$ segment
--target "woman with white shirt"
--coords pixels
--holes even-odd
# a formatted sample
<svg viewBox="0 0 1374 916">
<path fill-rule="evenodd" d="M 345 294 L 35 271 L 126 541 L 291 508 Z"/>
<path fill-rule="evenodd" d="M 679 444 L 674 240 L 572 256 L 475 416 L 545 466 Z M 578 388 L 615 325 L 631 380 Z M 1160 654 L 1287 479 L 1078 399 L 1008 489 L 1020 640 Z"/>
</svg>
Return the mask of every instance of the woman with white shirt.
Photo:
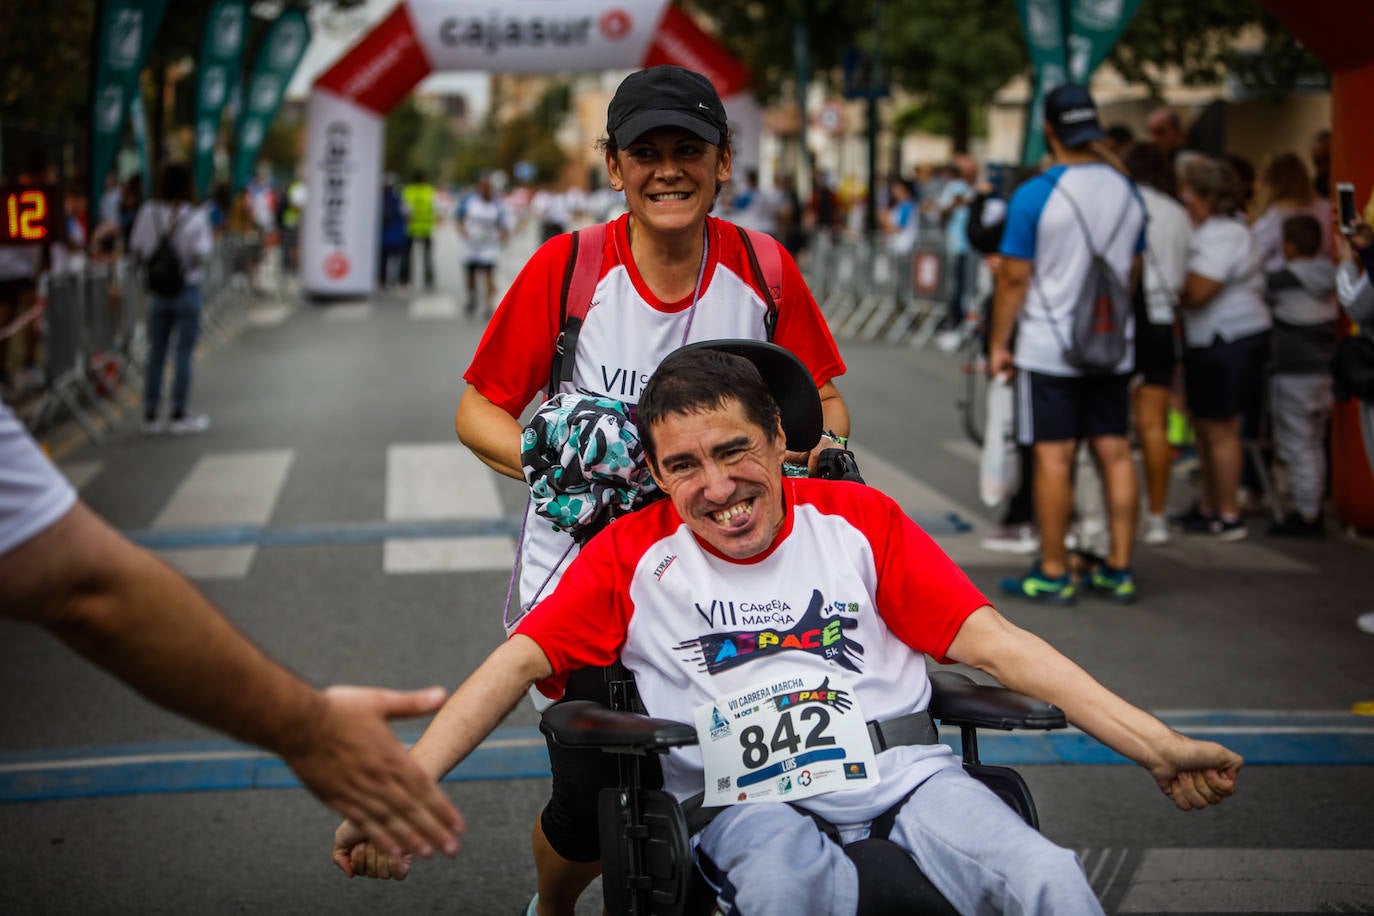
<svg viewBox="0 0 1374 916">
<path fill-rule="evenodd" d="M 1248 225 L 1239 217 L 1240 191 L 1234 172 L 1223 163 L 1201 156 L 1190 156 L 1177 162 L 1180 199 L 1194 226 L 1188 252 L 1187 273 L 1180 297 L 1185 341 L 1184 359 L 1186 402 L 1197 434 L 1203 486 L 1198 505 L 1180 519 L 1185 531 L 1229 541 L 1243 539 L 1248 533 L 1239 513 L 1238 496 L 1243 457 L 1240 434 L 1241 419 L 1248 392 L 1261 385 L 1269 348 L 1268 337 L 1273 318 L 1263 299 L 1263 275 L 1258 247 Z"/>
<path fill-rule="evenodd" d="M 207 213 L 193 203 L 191 171 L 185 164 L 169 163 L 162 171 L 158 195 L 141 205 L 132 225 L 129 248 L 146 264 L 167 235 L 180 264 L 185 285 L 177 295 L 168 297 L 149 292 L 147 327 L 149 346 L 145 379 L 143 428 L 146 433 L 192 434 L 209 428 L 209 417 L 187 411 L 191 380 L 191 362 L 199 332 L 202 307 L 202 264 L 212 251 L 212 234 Z M 168 350 L 174 331 L 176 340 L 170 421 L 164 425 L 159 409 L 163 372 Z"/>
<path fill-rule="evenodd" d="M 1157 546 L 1169 540 L 1164 514 L 1171 468 L 1171 449 L 1166 432 L 1176 362 L 1176 312 L 1187 269 L 1189 244 L 1192 228 L 1188 213 L 1173 196 L 1175 180 L 1167 158 L 1152 144 L 1135 144 L 1126 155 L 1124 166 L 1140 192 L 1147 214 L 1146 249 L 1143 260 L 1143 280 L 1136 303 L 1135 370 L 1140 379 L 1133 396 L 1134 424 L 1143 457 L 1147 498 L 1143 542 Z"/>
</svg>

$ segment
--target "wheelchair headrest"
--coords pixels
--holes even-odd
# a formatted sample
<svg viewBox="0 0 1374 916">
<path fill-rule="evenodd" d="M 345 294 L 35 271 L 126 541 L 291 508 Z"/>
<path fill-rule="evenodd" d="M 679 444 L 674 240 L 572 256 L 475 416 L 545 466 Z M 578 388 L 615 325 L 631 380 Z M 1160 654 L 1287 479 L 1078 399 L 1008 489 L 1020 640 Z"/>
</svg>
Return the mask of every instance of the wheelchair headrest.
<svg viewBox="0 0 1374 916">
<path fill-rule="evenodd" d="M 778 407 L 788 450 L 796 452 L 810 451 L 821 438 L 824 425 L 821 403 L 814 379 L 804 363 L 788 350 L 770 342 L 746 339 L 716 339 L 685 344 L 680 350 L 712 349 L 743 357 L 755 365 Z"/>
</svg>

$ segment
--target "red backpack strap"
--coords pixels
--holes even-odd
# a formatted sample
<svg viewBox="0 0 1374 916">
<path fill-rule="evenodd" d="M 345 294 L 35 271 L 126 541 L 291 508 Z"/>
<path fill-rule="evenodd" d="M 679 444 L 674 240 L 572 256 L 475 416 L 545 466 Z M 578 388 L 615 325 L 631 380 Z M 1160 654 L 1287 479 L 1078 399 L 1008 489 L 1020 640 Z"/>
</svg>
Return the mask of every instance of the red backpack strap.
<svg viewBox="0 0 1374 916">
<path fill-rule="evenodd" d="M 761 231 L 736 226 L 745 249 L 756 281 L 762 289 L 768 302 L 768 315 L 766 319 L 767 338 L 771 343 L 782 298 L 782 280 L 783 276 L 781 246 L 775 238 Z"/>
<path fill-rule="evenodd" d="M 592 303 L 592 298 L 601 271 L 608 223 L 597 223 L 582 228 L 571 234 L 571 250 L 563 281 L 560 298 L 560 326 L 550 373 L 549 396 L 556 394 L 561 382 L 570 381 L 573 377 L 578 333 Z"/>
</svg>

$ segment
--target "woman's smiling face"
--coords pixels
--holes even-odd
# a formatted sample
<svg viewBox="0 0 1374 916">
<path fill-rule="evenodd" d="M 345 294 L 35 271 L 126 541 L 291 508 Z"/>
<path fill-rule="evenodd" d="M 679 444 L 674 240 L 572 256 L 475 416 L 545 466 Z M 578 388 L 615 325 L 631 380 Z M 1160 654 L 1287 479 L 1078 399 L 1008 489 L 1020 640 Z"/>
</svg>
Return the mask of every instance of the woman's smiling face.
<svg viewBox="0 0 1374 916">
<path fill-rule="evenodd" d="M 648 231 L 669 234 L 698 230 L 714 203 L 718 185 L 728 180 L 731 173 L 731 154 L 728 148 L 722 149 L 681 128 L 665 127 L 647 132 L 614 155 L 607 153 L 607 166 L 613 185 L 623 188 L 629 210 L 637 222 Z"/>
</svg>

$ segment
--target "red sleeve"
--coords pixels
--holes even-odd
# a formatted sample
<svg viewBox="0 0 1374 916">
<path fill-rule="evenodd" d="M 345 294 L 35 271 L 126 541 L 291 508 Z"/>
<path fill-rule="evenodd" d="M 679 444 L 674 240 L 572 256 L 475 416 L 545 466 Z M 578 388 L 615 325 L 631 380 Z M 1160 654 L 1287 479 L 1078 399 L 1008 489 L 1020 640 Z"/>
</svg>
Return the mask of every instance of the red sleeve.
<svg viewBox="0 0 1374 916">
<path fill-rule="evenodd" d="M 779 243 L 783 271 L 782 296 L 773 342 L 795 354 L 810 370 L 818 388 L 847 370 L 826 322 L 799 269 L 791 256 Z"/>
<path fill-rule="evenodd" d="M 562 696 L 568 674 L 583 667 L 602 667 L 612 664 L 620 655 L 631 615 L 628 593 L 628 572 L 616 558 L 624 553 L 614 545 L 612 527 L 592 539 L 570 563 L 552 594 L 536 605 L 520 622 L 514 631 L 529 637 L 539 645 L 553 668 L 553 675 L 536 685 L 542 694 L 553 699 Z"/>
<path fill-rule="evenodd" d="M 558 331 L 562 282 L 571 252 L 571 236 L 562 233 L 542 245 L 523 267 L 490 321 L 464 376 L 465 381 L 490 401 L 517 418 L 534 397 L 547 386 Z"/>
<path fill-rule="evenodd" d="M 878 576 L 877 607 L 889 629 L 909 646 L 932 657 L 941 664 L 949 664 L 946 652 L 966 619 L 976 610 L 991 603 L 934 541 L 891 500 L 884 498 L 888 506 L 887 517 L 880 528 L 869 528 Z M 886 539 L 875 533 L 886 531 Z"/>
</svg>

